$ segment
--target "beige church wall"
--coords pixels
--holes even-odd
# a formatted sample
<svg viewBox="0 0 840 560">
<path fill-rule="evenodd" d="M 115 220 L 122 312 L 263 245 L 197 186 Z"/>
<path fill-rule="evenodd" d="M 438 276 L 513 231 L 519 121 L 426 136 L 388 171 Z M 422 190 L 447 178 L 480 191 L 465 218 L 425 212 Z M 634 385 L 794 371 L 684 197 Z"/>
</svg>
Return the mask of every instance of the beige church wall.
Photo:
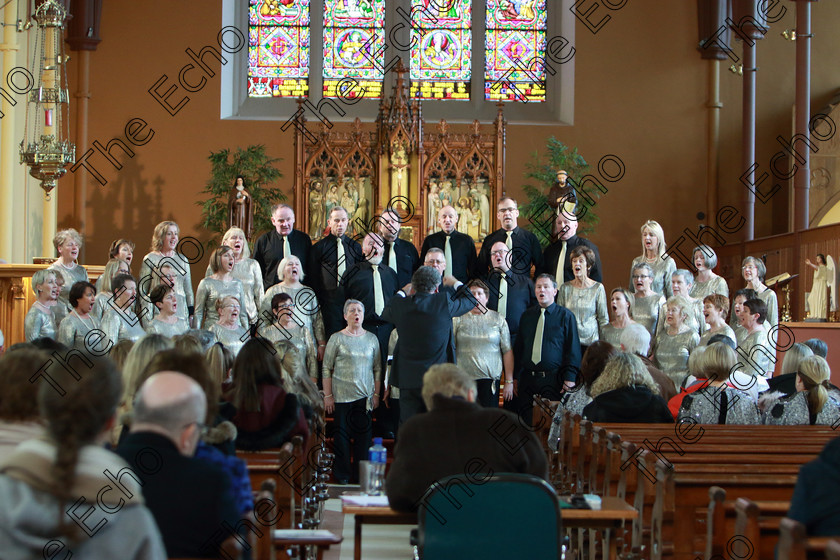
<svg viewBox="0 0 840 560">
<path fill-rule="evenodd" d="M 707 65 L 696 52 L 696 3 L 635 0 L 611 15 L 611 20 L 595 35 L 578 22 L 576 32 L 575 121 L 572 126 L 507 126 L 506 192 L 520 196 L 526 164 L 534 151 L 542 151 L 549 135 L 575 146 L 593 166 L 608 153 L 620 158 L 627 171 L 618 183 L 605 183 L 610 190 L 595 206 L 601 221 L 593 240 L 601 246 L 607 287 L 627 283 L 629 261 L 640 252 L 639 227 L 648 217 L 662 222 L 670 244 L 684 227 L 697 229 L 697 212 L 706 211 Z M 117 171 L 98 153 L 91 160 L 108 182 L 104 187 L 89 177 L 86 202 L 87 242 L 85 261 L 103 263 L 112 238 L 123 235 L 137 241 L 137 258 L 146 253 L 154 224 L 164 219 L 176 219 L 183 234 L 206 239 L 208 234 L 198 229 L 201 209 L 196 204 L 210 169 L 207 156 L 211 150 L 263 143 L 272 155 L 285 158 L 281 166 L 287 190 L 293 172 L 292 129 L 280 131 L 281 122 L 219 120 L 219 72 L 199 92 L 187 93 L 180 89 L 170 98 L 174 105 L 185 93 L 190 101 L 172 117 L 146 91 L 165 73 L 167 89 L 190 58 L 183 51 L 214 43 L 221 24 L 220 4 L 192 0 L 175 3 L 158 1 L 109 3 L 104 7 L 100 48 L 91 57 L 91 86 L 89 143 L 125 137 L 125 124 L 137 117 L 144 120 L 155 135 L 143 146 L 131 146 L 136 155 L 132 159 L 113 149 L 124 169 Z M 794 98 L 794 44 L 781 39 L 778 32 L 793 25 L 793 3 L 783 2 L 789 12 L 758 45 L 758 158 L 764 170 L 778 147 L 775 136 L 790 137 L 790 113 Z M 741 78 L 724 70 L 721 74 L 722 124 L 720 205 L 741 203 L 740 163 Z M 813 83 L 814 107 L 823 106 L 840 81 L 829 53 L 840 47 L 840 41 L 828 28 L 840 20 L 840 4 L 819 1 L 814 7 Z M 764 207 L 757 203 L 756 236 L 784 231 L 787 221 L 787 194 L 780 194 Z M 74 189 L 72 173 L 59 184 L 59 227 L 74 222 Z M 71 92 L 75 61 L 70 61 Z M 192 271 L 203 273 L 206 261 Z"/>
</svg>

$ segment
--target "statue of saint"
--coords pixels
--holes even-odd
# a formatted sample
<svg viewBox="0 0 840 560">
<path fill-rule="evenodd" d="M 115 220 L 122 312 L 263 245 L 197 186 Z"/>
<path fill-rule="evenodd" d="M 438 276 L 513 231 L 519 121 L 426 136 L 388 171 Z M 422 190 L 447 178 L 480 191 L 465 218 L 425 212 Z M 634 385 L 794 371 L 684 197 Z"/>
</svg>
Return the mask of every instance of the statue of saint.
<svg viewBox="0 0 840 560">
<path fill-rule="evenodd" d="M 408 199 L 409 195 L 408 182 L 406 174 L 409 167 L 407 154 L 404 146 L 399 143 L 395 143 L 392 147 L 392 153 L 390 161 L 391 175 L 391 196 L 402 196 Z"/>
<path fill-rule="evenodd" d="M 321 181 L 315 181 L 312 186 L 309 196 L 309 209 L 310 219 L 309 234 L 314 238 L 320 237 L 324 227 L 325 216 L 324 209 L 324 194 L 322 190 L 322 185 Z"/>
<path fill-rule="evenodd" d="M 228 228 L 235 227 L 242 229 L 246 237 L 250 242 L 252 234 L 253 212 L 251 196 L 245 188 L 244 177 L 240 175 L 236 177 L 234 188 L 229 197 L 229 221 Z"/>
<path fill-rule="evenodd" d="M 557 180 L 548 192 L 548 203 L 553 209 L 557 210 L 561 203 L 576 202 L 576 196 L 573 185 L 567 183 L 568 175 L 565 170 L 558 170 L 556 176 Z"/>
</svg>

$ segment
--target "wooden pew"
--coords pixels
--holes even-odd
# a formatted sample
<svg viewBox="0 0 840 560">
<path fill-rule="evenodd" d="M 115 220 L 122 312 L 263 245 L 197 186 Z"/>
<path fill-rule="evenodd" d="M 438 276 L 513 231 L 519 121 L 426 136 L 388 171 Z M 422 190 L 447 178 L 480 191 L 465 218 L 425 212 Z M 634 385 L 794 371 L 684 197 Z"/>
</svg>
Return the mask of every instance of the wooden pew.
<svg viewBox="0 0 840 560">
<path fill-rule="evenodd" d="M 786 517 L 781 520 L 778 553 L 778 560 L 804 560 L 825 557 L 830 542 L 839 540 L 840 536 L 830 537 L 808 537 L 804 525 L 792 519 Z M 836 545 L 831 549 L 836 551 Z"/>
</svg>

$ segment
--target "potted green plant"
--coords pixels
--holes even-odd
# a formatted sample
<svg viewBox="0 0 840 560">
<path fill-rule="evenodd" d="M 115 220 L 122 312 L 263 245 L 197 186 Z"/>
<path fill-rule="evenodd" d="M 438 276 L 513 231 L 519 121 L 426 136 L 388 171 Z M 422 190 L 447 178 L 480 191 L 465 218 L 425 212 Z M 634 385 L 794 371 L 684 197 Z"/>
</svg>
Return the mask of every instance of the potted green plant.
<svg viewBox="0 0 840 560">
<path fill-rule="evenodd" d="M 520 214 L 527 217 L 530 224 L 528 228 L 537 236 L 543 248 L 552 242 L 551 235 L 553 228 L 553 221 L 557 211 L 549 205 L 548 195 L 550 188 L 556 184 L 558 170 L 565 170 L 568 175 L 568 183 L 573 184 L 580 200 L 581 194 L 578 182 L 589 173 L 590 167 L 576 147 L 570 148 L 553 136 L 548 139 L 545 154 L 534 153 L 530 162 L 526 164 L 526 178 L 533 182 L 523 186 L 528 201 L 521 206 Z M 577 214 L 580 220 L 578 234 L 591 235 L 599 220 L 593 209 L 593 205 L 588 204 L 586 210 Z M 600 197 L 600 191 L 589 184 L 586 189 L 587 197 L 596 200 Z"/>
<path fill-rule="evenodd" d="M 232 152 L 228 149 L 210 153 L 211 170 L 210 177 L 202 193 L 207 195 L 204 200 L 195 202 L 202 207 L 202 216 L 201 227 L 211 232 L 214 236 L 208 242 L 208 246 L 218 245 L 224 232 L 228 229 L 229 209 L 229 201 L 237 176 L 242 176 L 251 199 L 253 214 L 253 229 L 252 242 L 262 233 L 273 227 L 270 220 L 270 210 L 272 206 L 286 200 L 286 196 L 277 188 L 273 188 L 269 185 L 283 176 L 281 171 L 275 166 L 282 158 L 272 158 L 266 154 L 265 145 L 252 145 L 245 148 L 237 148 Z"/>
</svg>

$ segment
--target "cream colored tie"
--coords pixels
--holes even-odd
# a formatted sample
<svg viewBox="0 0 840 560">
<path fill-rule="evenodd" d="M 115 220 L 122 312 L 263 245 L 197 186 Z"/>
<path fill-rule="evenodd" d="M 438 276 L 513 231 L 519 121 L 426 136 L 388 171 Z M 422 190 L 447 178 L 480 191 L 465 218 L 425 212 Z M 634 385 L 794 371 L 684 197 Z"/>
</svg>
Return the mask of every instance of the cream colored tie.
<svg viewBox="0 0 840 560">
<path fill-rule="evenodd" d="M 513 250 L 512 239 L 512 235 L 513 231 L 511 230 L 506 232 L 507 238 L 505 242 L 506 245 L 509 250 Z"/>
<path fill-rule="evenodd" d="M 397 263 L 395 250 L 394 246 L 394 242 L 389 242 L 389 259 L 388 266 L 394 270 L 394 272 L 397 272 Z"/>
<path fill-rule="evenodd" d="M 499 290 L 498 313 L 504 318 L 506 318 L 506 310 L 507 296 L 508 284 L 506 280 L 506 274 L 501 272 L 499 286 Z"/>
<path fill-rule="evenodd" d="M 292 256 L 291 250 L 288 238 L 288 236 L 283 236 L 283 254 L 284 258 L 288 258 L 288 257 Z"/>
<path fill-rule="evenodd" d="M 448 276 L 452 276 L 452 255 L 450 243 L 450 237 L 448 234 L 446 237 L 444 252 L 446 262 L 444 274 Z"/>
<path fill-rule="evenodd" d="M 540 308 L 540 316 L 537 324 L 535 333 L 531 359 L 532 362 L 535 367 L 541 362 L 542 352 L 542 347 L 545 318 L 545 308 Z"/>
<path fill-rule="evenodd" d="M 374 289 L 374 310 L 376 315 L 381 315 L 384 308 L 384 299 L 380 274 L 378 270 L 378 265 L 372 265 Z"/>
<path fill-rule="evenodd" d="M 564 277 L 564 268 L 565 260 L 567 249 L 567 242 L 562 240 L 562 248 L 560 253 L 558 262 L 556 270 L 555 279 L 558 285 L 558 287 L 565 282 Z M 559 301 L 560 293 L 558 290 L 557 299 Z"/>
<path fill-rule="evenodd" d="M 342 278 L 346 268 L 345 256 L 345 252 L 342 241 L 339 236 L 337 239 L 337 271 L 338 281 Z"/>
</svg>

